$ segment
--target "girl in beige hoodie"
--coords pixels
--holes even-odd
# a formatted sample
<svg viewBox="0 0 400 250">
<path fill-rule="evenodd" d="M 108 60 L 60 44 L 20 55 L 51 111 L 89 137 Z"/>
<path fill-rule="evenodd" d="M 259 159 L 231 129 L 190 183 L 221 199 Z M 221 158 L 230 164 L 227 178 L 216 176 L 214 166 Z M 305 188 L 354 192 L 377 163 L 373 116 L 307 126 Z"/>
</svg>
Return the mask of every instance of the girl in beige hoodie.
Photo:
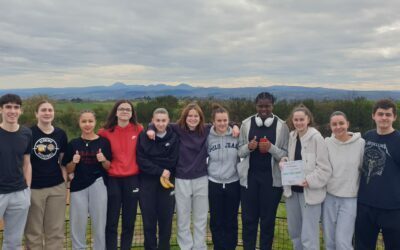
<svg viewBox="0 0 400 250">
<path fill-rule="evenodd" d="M 313 119 L 311 112 L 304 106 L 300 105 L 293 110 L 288 120 L 289 127 L 294 131 L 290 132 L 288 148 L 288 157 L 283 158 L 282 161 L 288 161 L 303 160 L 304 166 L 305 180 L 297 186 L 284 186 L 284 195 L 286 198 L 286 203 L 288 226 L 289 233 L 295 250 L 320 250 L 319 237 L 319 223 L 321 212 L 321 205 L 325 198 L 326 194 L 326 185 L 331 174 L 332 169 L 328 159 L 328 151 L 324 140 L 320 133 L 316 129 L 312 127 Z"/>
</svg>

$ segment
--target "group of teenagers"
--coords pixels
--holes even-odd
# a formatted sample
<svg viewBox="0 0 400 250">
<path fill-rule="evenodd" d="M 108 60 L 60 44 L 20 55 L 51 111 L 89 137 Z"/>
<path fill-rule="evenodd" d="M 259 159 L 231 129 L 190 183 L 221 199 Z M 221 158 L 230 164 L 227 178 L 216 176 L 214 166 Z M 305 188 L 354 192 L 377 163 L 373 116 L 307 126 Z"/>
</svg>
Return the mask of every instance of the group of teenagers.
<svg viewBox="0 0 400 250">
<path fill-rule="evenodd" d="M 388 99 L 379 100 L 374 105 L 371 116 L 377 126 L 363 135 L 349 131 L 349 120 L 343 112 L 336 111 L 331 114 L 329 122 L 332 135 L 324 139 L 313 123 L 313 115 L 305 105 L 295 106 L 286 122 L 273 113 L 275 97 L 267 92 L 261 92 L 255 99 L 255 114 L 242 121 L 240 127 L 229 119 L 228 110 L 215 104 L 211 115 L 212 124 L 205 123 L 205 116 L 196 102 L 185 106 L 177 123 L 170 123 L 168 111 L 164 108 L 157 108 L 147 129 L 137 122 L 135 107 L 127 100 L 116 101 L 103 127 L 96 132 L 96 114 L 90 110 L 81 110 L 78 121 L 82 135 L 69 141 L 64 131 L 52 125 L 55 114 L 54 105 L 46 100 L 39 102 L 35 111 L 37 124 L 30 128 L 19 125 L 18 120 L 22 112 L 22 99 L 13 93 L 0 96 L 0 109 L 2 120 L 0 126 L 0 217 L 4 219 L 3 250 L 21 249 L 23 236 L 26 249 L 63 249 L 66 205 L 66 182 L 70 180 L 70 201 L 69 212 L 70 230 L 73 249 L 86 249 L 86 227 L 90 215 L 94 250 L 131 249 L 138 205 L 142 213 L 145 249 L 169 250 L 174 210 L 177 216 L 177 242 L 182 250 L 207 249 L 206 242 L 207 217 L 210 211 L 210 226 L 214 250 L 228 250 L 236 248 L 238 241 L 238 214 L 241 207 L 243 249 L 256 250 L 257 235 L 260 228 L 259 249 L 272 249 L 277 209 L 283 193 L 285 199 L 289 235 L 295 250 L 320 250 L 320 220 L 326 249 L 353 249 L 364 250 L 375 249 L 378 233 L 382 232 L 386 250 L 400 249 L 400 132 L 392 128 L 397 116 L 396 104 Z M 281 171 L 287 166 L 283 162 L 301 160 L 304 165 L 305 181 L 291 186 L 282 186 Z M 174 189 L 165 188 L 160 182 L 160 177 L 168 179 L 174 184 Z M 122 224 L 119 237 L 118 221 Z"/>
</svg>

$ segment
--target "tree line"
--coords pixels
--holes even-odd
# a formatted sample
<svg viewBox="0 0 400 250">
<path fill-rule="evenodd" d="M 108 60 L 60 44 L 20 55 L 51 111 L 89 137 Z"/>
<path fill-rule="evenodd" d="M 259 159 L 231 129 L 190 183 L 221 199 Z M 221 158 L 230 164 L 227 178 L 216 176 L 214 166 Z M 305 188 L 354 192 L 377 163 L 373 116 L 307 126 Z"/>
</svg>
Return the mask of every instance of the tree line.
<svg viewBox="0 0 400 250">
<path fill-rule="evenodd" d="M 279 100 L 275 103 L 273 113 L 284 119 L 288 117 L 292 109 L 301 103 L 307 106 L 313 114 L 316 126 L 324 136 L 329 136 L 330 132 L 328 127 L 329 117 L 332 112 L 338 110 L 342 111 L 347 114 L 350 123 L 350 130 L 363 133 L 368 130 L 373 128 L 374 124 L 371 118 L 372 108 L 374 102 L 365 98 L 357 98 L 353 100 L 314 100 L 310 99 L 293 101 Z M 173 96 L 160 96 L 162 97 L 148 98 L 141 100 L 132 100 L 137 112 L 138 121 L 146 127 L 151 119 L 153 110 L 158 107 L 163 107 L 167 108 L 170 114 L 171 121 L 173 122 L 179 119 L 180 113 L 184 106 L 191 102 L 196 101 L 203 110 L 206 118 L 206 122 L 211 122 L 212 104 L 217 103 L 228 109 L 231 120 L 239 123 L 247 117 L 256 113 L 254 100 L 242 98 L 220 99 L 216 99 L 212 97 L 204 99 L 191 99 L 187 98 L 179 99 Z M 21 119 L 21 123 L 30 127 L 37 122 L 34 115 L 35 108 L 37 103 L 44 99 L 52 101 L 55 105 L 56 113 L 54 124 L 59 127 L 65 130 L 70 138 L 79 136 L 79 128 L 77 122 L 80 110 L 89 108 L 93 110 L 96 114 L 98 128 L 103 125 L 112 106 L 112 102 L 105 103 L 101 102 L 93 102 L 85 101 L 79 102 L 79 106 L 72 102 L 68 105 L 59 108 L 59 101 L 52 100 L 46 96 L 34 96 L 24 100 L 23 106 L 24 113 Z M 399 129 L 399 122 L 395 122 L 395 128 Z M 400 108 L 399 101 L 396 105 Z"/>
</svg>

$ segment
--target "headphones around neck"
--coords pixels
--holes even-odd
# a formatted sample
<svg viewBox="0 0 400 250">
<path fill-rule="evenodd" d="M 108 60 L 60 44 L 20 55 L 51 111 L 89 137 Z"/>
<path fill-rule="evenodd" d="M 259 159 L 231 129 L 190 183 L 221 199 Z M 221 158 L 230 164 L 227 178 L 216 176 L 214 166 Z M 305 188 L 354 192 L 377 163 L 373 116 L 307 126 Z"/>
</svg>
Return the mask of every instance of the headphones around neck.
<svg viewBox="0 0 400 250">
<path fill-rule="evenodd" d="M 275 116 L 273 114 L 272 117 L 269 117 L 265 119 L 264 124 L 261 118 L 257 115 L 255 117 L 255 122 L 258 127 L 263 127 L 261 126 L 269 127 L 273 124 Z"/>
</svg>

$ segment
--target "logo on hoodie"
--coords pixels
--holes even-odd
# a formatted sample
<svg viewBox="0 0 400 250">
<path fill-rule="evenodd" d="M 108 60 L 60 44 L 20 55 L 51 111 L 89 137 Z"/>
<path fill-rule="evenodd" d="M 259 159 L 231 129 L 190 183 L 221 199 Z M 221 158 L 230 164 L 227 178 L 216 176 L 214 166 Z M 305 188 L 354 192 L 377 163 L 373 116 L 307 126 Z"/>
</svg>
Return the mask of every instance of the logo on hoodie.
<svg viewBox="0 0 400 250">
<path fill-rule="evenodd" d="M 237 149 L 238 147 L 238 143 L 231 142 L 227 142 L 223 145 L 222 145 L 219 143 L 214 144 L 209 147 L 208 151 L 209 153 L 222 148 L 228 149 L 229 148 L 233 148 Z"/>
</svg>

